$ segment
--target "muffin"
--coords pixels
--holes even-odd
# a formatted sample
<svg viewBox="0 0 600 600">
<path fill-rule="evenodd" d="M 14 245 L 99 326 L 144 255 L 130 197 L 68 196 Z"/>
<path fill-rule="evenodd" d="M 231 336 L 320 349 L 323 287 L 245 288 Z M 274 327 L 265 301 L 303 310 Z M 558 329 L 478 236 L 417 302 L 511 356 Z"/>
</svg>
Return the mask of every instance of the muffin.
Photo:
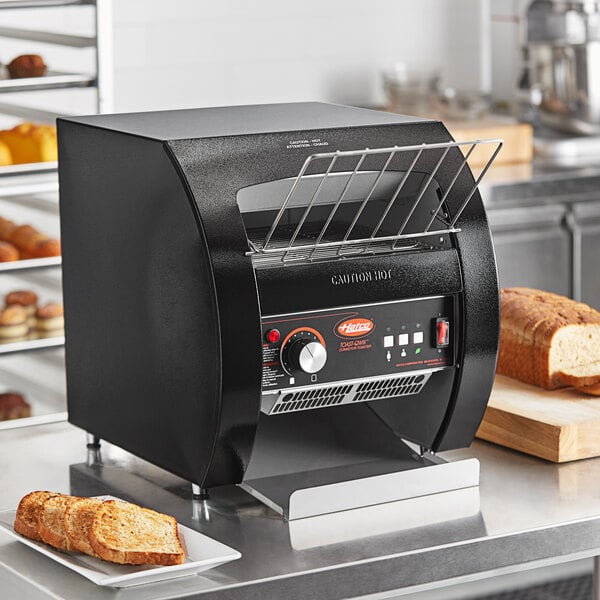
<svg viewBox="0 0 600 600">
<path fill-rule="evenodd" d="M 0 393 L 0 421 L 22 418 L 31 416 L 31 408 L 22 395 L 14 392 Z"/>
<path fill-rule="evenodd" d="M 21 55 L 14 58 L 11 62 L 6 65 L 10 77 L 14 79 L 19 78 L 38 77 L 42 76 L 46 73 L 47 67 L 42 57 L 36 54 L 31 54 L 27 55 Z"/>
</svg>

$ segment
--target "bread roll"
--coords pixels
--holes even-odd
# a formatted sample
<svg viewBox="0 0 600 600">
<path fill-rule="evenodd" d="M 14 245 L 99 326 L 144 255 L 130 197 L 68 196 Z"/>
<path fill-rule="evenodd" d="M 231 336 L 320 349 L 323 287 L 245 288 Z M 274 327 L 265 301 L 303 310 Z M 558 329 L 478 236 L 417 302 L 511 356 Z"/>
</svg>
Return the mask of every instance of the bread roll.
<svg viewBox="0 0 600 600">
<path fill-rule="evenodd" d="M 0 241 L 0 262 L 9 262 L 19 260 L 20 256 L 19 252 L 15 246 L 7 242 Z"/>
</svg>

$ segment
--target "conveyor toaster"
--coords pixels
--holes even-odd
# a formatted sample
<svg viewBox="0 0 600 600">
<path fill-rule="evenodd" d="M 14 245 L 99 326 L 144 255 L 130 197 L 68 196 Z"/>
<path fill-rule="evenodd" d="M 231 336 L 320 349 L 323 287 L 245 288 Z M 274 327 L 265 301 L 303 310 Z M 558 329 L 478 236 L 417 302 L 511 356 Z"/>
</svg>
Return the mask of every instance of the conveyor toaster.
<svg viewBox="0 0 600 600">
<path fill-rule="evenodd" d="M 314 102 L 65 118 L 59 120 L 59 163 L 69 420 L 98 438 L 105 439 L 205 489 L 218 486 L 301 473 L 309 485 L 375 476 L 398 470 L 399 444 L 406 441 L 414 455 L 434 457 L 438 451 L 469 446 L 481 420 L 493 382 L 499 331 L 498 289 L 493 248 L 477 185 L 502 144 L 498 140 L 456 143 L 439 121 Z M 472 152 L 490 149 L 488 164 L 475 179 L 466 161 Z"/>
</svg>

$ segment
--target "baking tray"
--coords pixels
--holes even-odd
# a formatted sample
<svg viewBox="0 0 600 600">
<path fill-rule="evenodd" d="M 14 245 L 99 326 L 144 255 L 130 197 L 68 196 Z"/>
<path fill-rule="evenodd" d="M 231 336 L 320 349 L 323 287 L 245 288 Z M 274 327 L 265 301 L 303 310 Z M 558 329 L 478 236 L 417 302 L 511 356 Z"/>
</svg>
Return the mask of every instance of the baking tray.
<svg viewBox="0 0 600 600">
<path fill-rule="evenodd" d="M 72 73 L 57 71 L 48 71 L 45 75 L 37 77 L 17 78 L 11 79 L 6 72 L 0 72 L 0 92 L 8 93 L 37 90 L 60 89 L 78 87 L 88 87 L 93 85 L 95 81 L 94 77 L 88 74 Z"/>
</svg>

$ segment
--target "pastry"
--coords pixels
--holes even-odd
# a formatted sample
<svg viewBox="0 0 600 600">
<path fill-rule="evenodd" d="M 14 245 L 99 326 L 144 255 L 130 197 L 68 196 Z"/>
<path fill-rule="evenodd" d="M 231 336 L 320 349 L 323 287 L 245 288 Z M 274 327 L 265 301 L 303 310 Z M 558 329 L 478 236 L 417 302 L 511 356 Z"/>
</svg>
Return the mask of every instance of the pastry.
<svg viewBox="0 0 600 600">
<path fill-rule="evenodd" d="M 57 151 L 57 139 L 56 128 L 50 125 L 38 125 L 28 122 L 20 124 L 9 130 L 4 130 L 0 131 L 0 141 L 4 142 L 9 148 L 12 156 L 13 164 L 30 163 L 49 161 L 56 161 L 58 156 Z"/>
<path fill-rule="evenodd" d="M 0 166 L 5 166 L 13 164 L 12 154 L 8 145 L 3 142 L 0 142 Z"/>
<path fill-rule="evenodd" d="M 39 307 L 36 311 L 36 326 L 37 330 L 43 333 L 51 333 L 56 334 L 64 329 L 64 312 L 62 304 L 51 302 Z"/>
<path fill-rule="evenodd" d="M 16 393 L 9 392 L 0 394 L 0 421 L 10 420 L 19 418 L 23 418 L 31 416 L 31 407 L 25 400 L 22 395 Z"/>
<path fill-rule="evenodd" d="M 588 387 L 594 376 L 600 374 L 600 312 L 587 305 L 557 294 L 526 288 L 501 289 L 501 333 L 497 372 L 546 389 L 556 389 L 573 383 L 573 377 L 580 378 L 583 387 Z"/>
<path fill-rule="evenodd" d="M 13 245 L 17 250 L 21 258 L 40 258 L 54 256 L 60 256 L 61 252 L 60 241 L 50 237 L 42 233 L 30 225 L 16 225 L 13 221 L 0 217 L 0 240 Z"/>
<path fill-rule="evenodd" d="M 11 78 L 15 79 L 15 78 L 38 77 L 42 76 L 46 73 L 47 67 L 42 57 L 37 54 L 29 54 L 15 57 L 11 62 L 6 65 L 7 70 Z"/>
<path fill-rule="evenodd" d="M 36 316 L 35 314 L 37 307 L 38 298 L 36 293 L 30 290 L 16 290 L 9 293 L 5 296 L 5 303 L 7 306 L 12 305 L 20 305 L 26 310 L 28 317 Z"/>
<path fill-rule="evenodd" d="M 13 221 L 0 217 L 0 240 L 8 242 L 13 231 L 17 227 Z"/>
<path fill-rule="evenodd" d="M 0 262 L 8 262 L 12 261 L 19 260 L 20 256 L 19 252 L 15 246 L 7 242 L 0 241 Z"/>
<path fill-rule="evenodd" d="M 14 339 L 24 337 L 29 333 L 29 326 L 27 312 L 22 306 L 16 305 L 5 307 L 0 313 L 0 339 Z"/>
<path fill-rule="evenodd" d="M 44 237 L 44 239 L 39 239 L 37 240 L 31 253 L 32 257 L 37 258 L 60 256 L 61 254 L 61 248 L 60 241 L 54 238 Z"/>
</svg>

